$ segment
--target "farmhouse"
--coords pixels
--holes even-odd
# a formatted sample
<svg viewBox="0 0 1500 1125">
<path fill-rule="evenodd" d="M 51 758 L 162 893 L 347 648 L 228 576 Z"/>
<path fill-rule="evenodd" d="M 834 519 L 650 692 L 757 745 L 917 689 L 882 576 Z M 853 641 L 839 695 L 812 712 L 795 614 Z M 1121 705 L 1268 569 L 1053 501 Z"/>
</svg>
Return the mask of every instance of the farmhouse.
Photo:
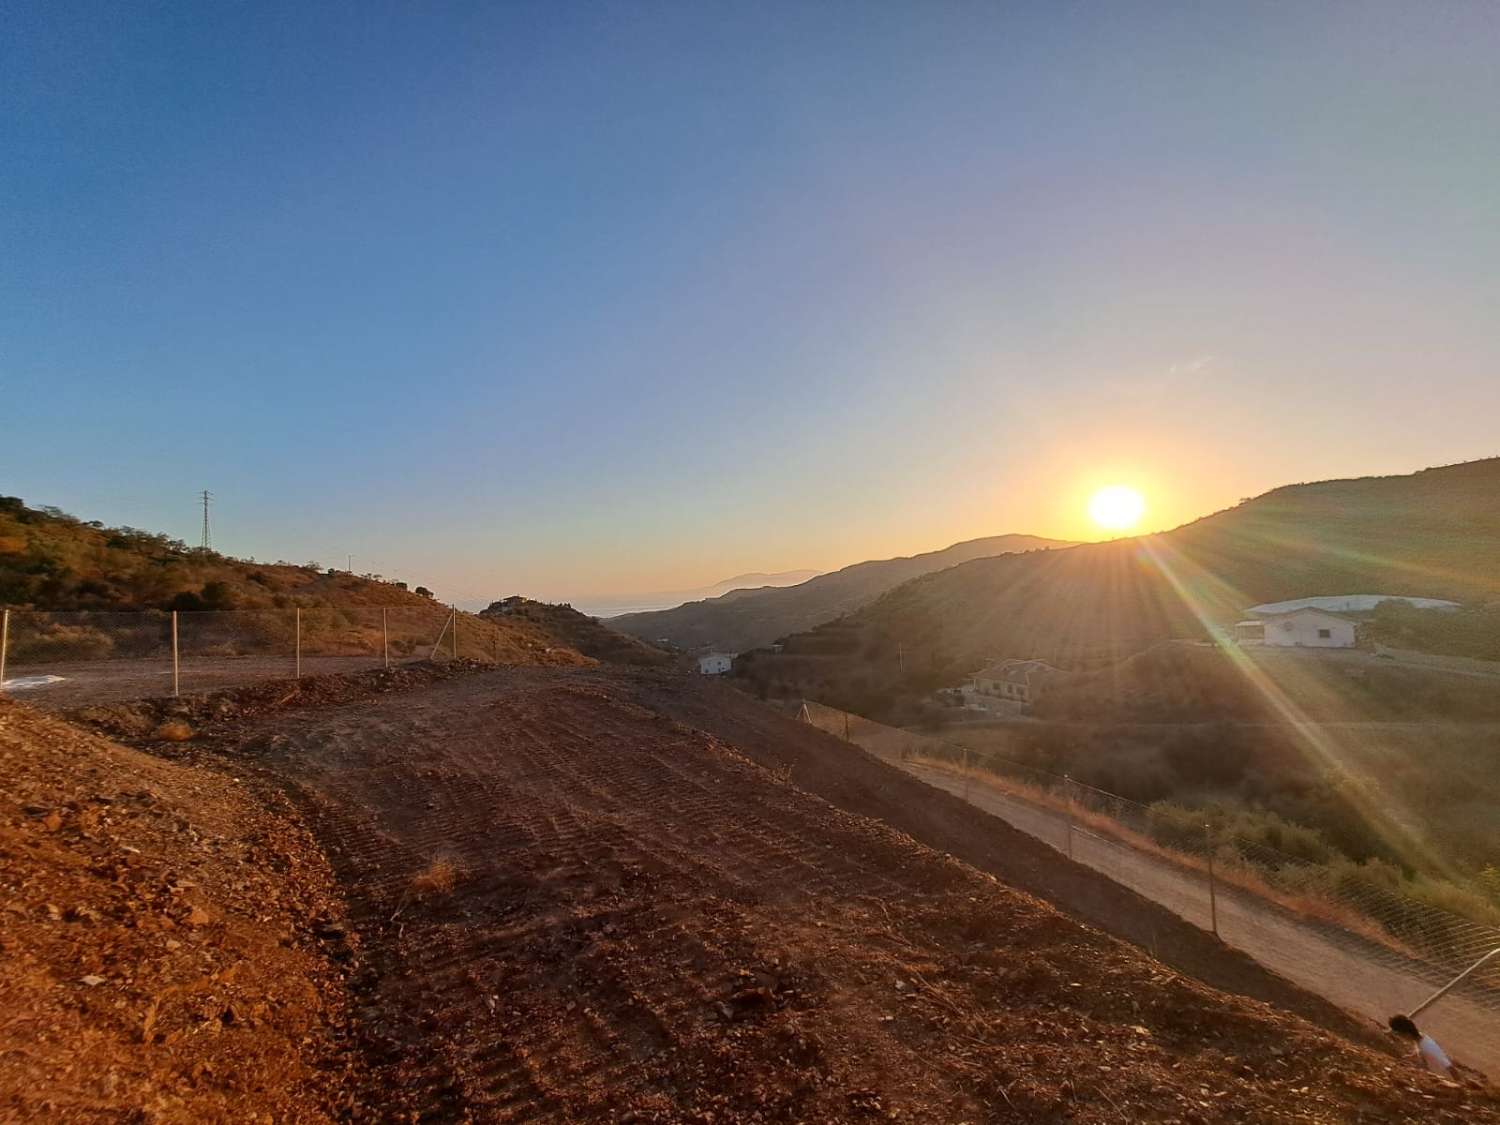
<svg viewBox="0 0 1500 1125">
<path fill-rule="evenodd" d="M 1008 701 L 1020 705 L 1030 704 L 1039 696 L 1048 680 L 1059 674 L 1059 670 L 1042 661 L 1010 659 L 987 666 L 974 674 L 970 691 L 982 701 L 987 699 Z"/>
<path fill-rule="evenodd" d="M 735 653 L 711 653 L 698 657 L 697 662 L 698 673 L 705 675 L 716 675 L 725 674 L 731 671 Z"/>
<path fill-rule="evenodd" d="M 1445 612 L 1461 608 L 1455 602 L 1432 598 L 1374 594 L 1349 594 L 1316 596 L 1258 605 L 1247 609 L 1248 619 L 1234 624 L 1235 638 L 1243 643 L 1260 641 L 1269 646 L 1286 647 L 1353 648 L 1358 640 L 1358 620 L 1372 616 L 1379 605 L 1388 602 L 1400 602 L 1421 610 Z"/>
<path fill-rule="evenodd" d="M 1263 615 L 1264 642 L 1267 646 L 1296 647 L 1349 648 L 1355 647 L 1357 636 L 1356 622 L 1347 617 L 1314 608 L 1301 608 L 1289 612 Z"/>
</svg>

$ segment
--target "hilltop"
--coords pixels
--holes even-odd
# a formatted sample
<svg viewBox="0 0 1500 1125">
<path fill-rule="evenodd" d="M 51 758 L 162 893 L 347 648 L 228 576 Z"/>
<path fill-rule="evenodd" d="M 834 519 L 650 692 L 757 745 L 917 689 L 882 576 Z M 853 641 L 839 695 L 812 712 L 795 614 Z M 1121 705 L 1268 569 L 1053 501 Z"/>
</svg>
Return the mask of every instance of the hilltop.
<svg viewBox="0 0 1500 1125">
<path fill-rule="evenodd" d="M 942 550 L 907 557 L 861 562 L 789 587 L 733 590 L 715 598 L 690 603 L 671 610 L 623 615 L 609 620 L 613 628 L 653 641 L 663 639 L 689 651 L 708 648 L 740 652 L 768 644 L 788 634 L 807 630 L 856 610 L 907 580 L 979 558 L 1014 552 L 1031 552 L 1069 545 L 1062 541 L 1027 535 L 1002 535 L 958 543 Z"/>
<path fill-rule="evenodd" d="M 162 534 L 79 519 L 53 508 L 31 508 L 15 497 L 0 497 L 0 605 L 37 612 L 11 630 L 11 656 L 37 662 L 137 655 L 160 641 L 153 619 L 168 611 L 238 611 L 246 627 L 235 635 L 211 636 L 205 626 L 197 633 L 228 651 L 283 651 L 289 646 L 291 611 L 302 609 L 303 648 L 308 654 L 380 650 L 380 609 L 393 610 L 393 653 L 407 655 L 417 641 L 432 646 L 450 611 L 427 588 L 309 564 L 260 563 L 191 548 Z M 560 624 L 557 618 L 482 616 L 458 613 L 466 655 L 510 663 L 569 660 L 586 663 L 565 637 L 543 626 Z M 142 622 L 138 628 L 106 614 L 127 610 Z"/>
<path fill-rule="evenodd" d="M 788 639 L 781 655 L 757 654 L 742 669 L 765 690 L 785 690 L 866 710 L 883 706 L 896 695 L 924 692 L 959 679 L 990 657 L 1040 657 L 1069 670 L 1099 667 L 1169 639 L 1204 639 L 1258 602 L 1358 590 L 1448 598 L 1479 607 L 1500 597 L 1500 458 L 1400 475 L 1289 485 L 1161 535 L 980 559 L 908 581 L 848 618 Z"/>
</svg>

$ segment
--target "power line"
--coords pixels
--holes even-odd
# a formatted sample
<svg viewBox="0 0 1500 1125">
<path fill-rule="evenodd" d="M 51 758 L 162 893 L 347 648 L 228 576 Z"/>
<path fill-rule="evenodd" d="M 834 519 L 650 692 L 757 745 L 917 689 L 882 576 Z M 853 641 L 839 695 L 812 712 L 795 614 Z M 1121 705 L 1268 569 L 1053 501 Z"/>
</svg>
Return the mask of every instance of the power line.
<svg viewBox="0 0 1500 1125">
<path fill-rule="evenodd" d="M 213 497 L 209 490 L 205 489 L 201 491 L 202 515 L 201 551 L 207 552 L 212 549 L 210 522 L 210 504 Z"/>
</svg>

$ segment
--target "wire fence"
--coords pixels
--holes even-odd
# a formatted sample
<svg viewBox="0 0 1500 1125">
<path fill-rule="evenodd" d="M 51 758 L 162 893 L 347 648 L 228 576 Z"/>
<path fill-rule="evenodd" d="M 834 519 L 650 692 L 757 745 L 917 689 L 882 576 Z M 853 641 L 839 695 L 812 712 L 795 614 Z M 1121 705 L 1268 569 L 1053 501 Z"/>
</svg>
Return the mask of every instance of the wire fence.
<svg viewBox="0 0 1500 1125">
<path fill-rule="evenodd" d="M 1403 893 L 1388 865 L 1316 862 L 1248 837 L 1201 811 L 1163 803 L 1150 806 L 1000 754 L 889 726 L 807 700 L 799 704 L 797 717 L 962 797 L 1191 921 L 1315 992 L 1376 1019 L 1416 1009 L 1438 988 L 1500 946 L 1500 927 L 1460 915 Z M 1477 969 L 1423 1015 L 1422 1025 L 1472 1063 L 1500 1070 L 1500 956 Z"/>
<path fill-rule="evenodd" d="M 421 660 L 500 660 L 499 633 L 488 623 L 439 604 L 427 606 L 268 609 L 264 610 L 93 612 L 0 611 L 0 688 L 10 697 L 49 707 L 68 707 L 229 687 L 265 679 L 294 678 L 304 675 L 371 670 Z"/>
</svg>

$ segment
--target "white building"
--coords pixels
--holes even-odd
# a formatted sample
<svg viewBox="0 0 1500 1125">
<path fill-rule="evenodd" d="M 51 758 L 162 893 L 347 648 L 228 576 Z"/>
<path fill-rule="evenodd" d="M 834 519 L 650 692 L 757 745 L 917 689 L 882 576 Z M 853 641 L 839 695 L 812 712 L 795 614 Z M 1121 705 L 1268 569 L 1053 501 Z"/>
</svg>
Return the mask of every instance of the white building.
<svg viewBox="0 0 1500 1125">
<path fill-rule="evenodd" d="M 698 673 L 705 675 L 716 675 L 725 674 L 731 671 L 735 653 L 711 653 L 700 657 L 697 661 Z"/>
<path fill-rule="evenodd" d="M 990 710 L 1012 710 L 1034 703 L 1048 681 L 1061 673 L 1057 669 L 1040 660 L 1009 659 L 987 666 L 974 674 L 970 684 L 964 693 L 968 702 Z"/>
<path fill-rule="evenodd" d="M 1258 614 L 1264 625 L 1264 644 L 1268 646 L 1295 647 L 1352 648 L 1356 643 L 1356 623 L 1348 618 L 1316 608 L 1308 607 L 1282 613 Z"/>
</svg>

